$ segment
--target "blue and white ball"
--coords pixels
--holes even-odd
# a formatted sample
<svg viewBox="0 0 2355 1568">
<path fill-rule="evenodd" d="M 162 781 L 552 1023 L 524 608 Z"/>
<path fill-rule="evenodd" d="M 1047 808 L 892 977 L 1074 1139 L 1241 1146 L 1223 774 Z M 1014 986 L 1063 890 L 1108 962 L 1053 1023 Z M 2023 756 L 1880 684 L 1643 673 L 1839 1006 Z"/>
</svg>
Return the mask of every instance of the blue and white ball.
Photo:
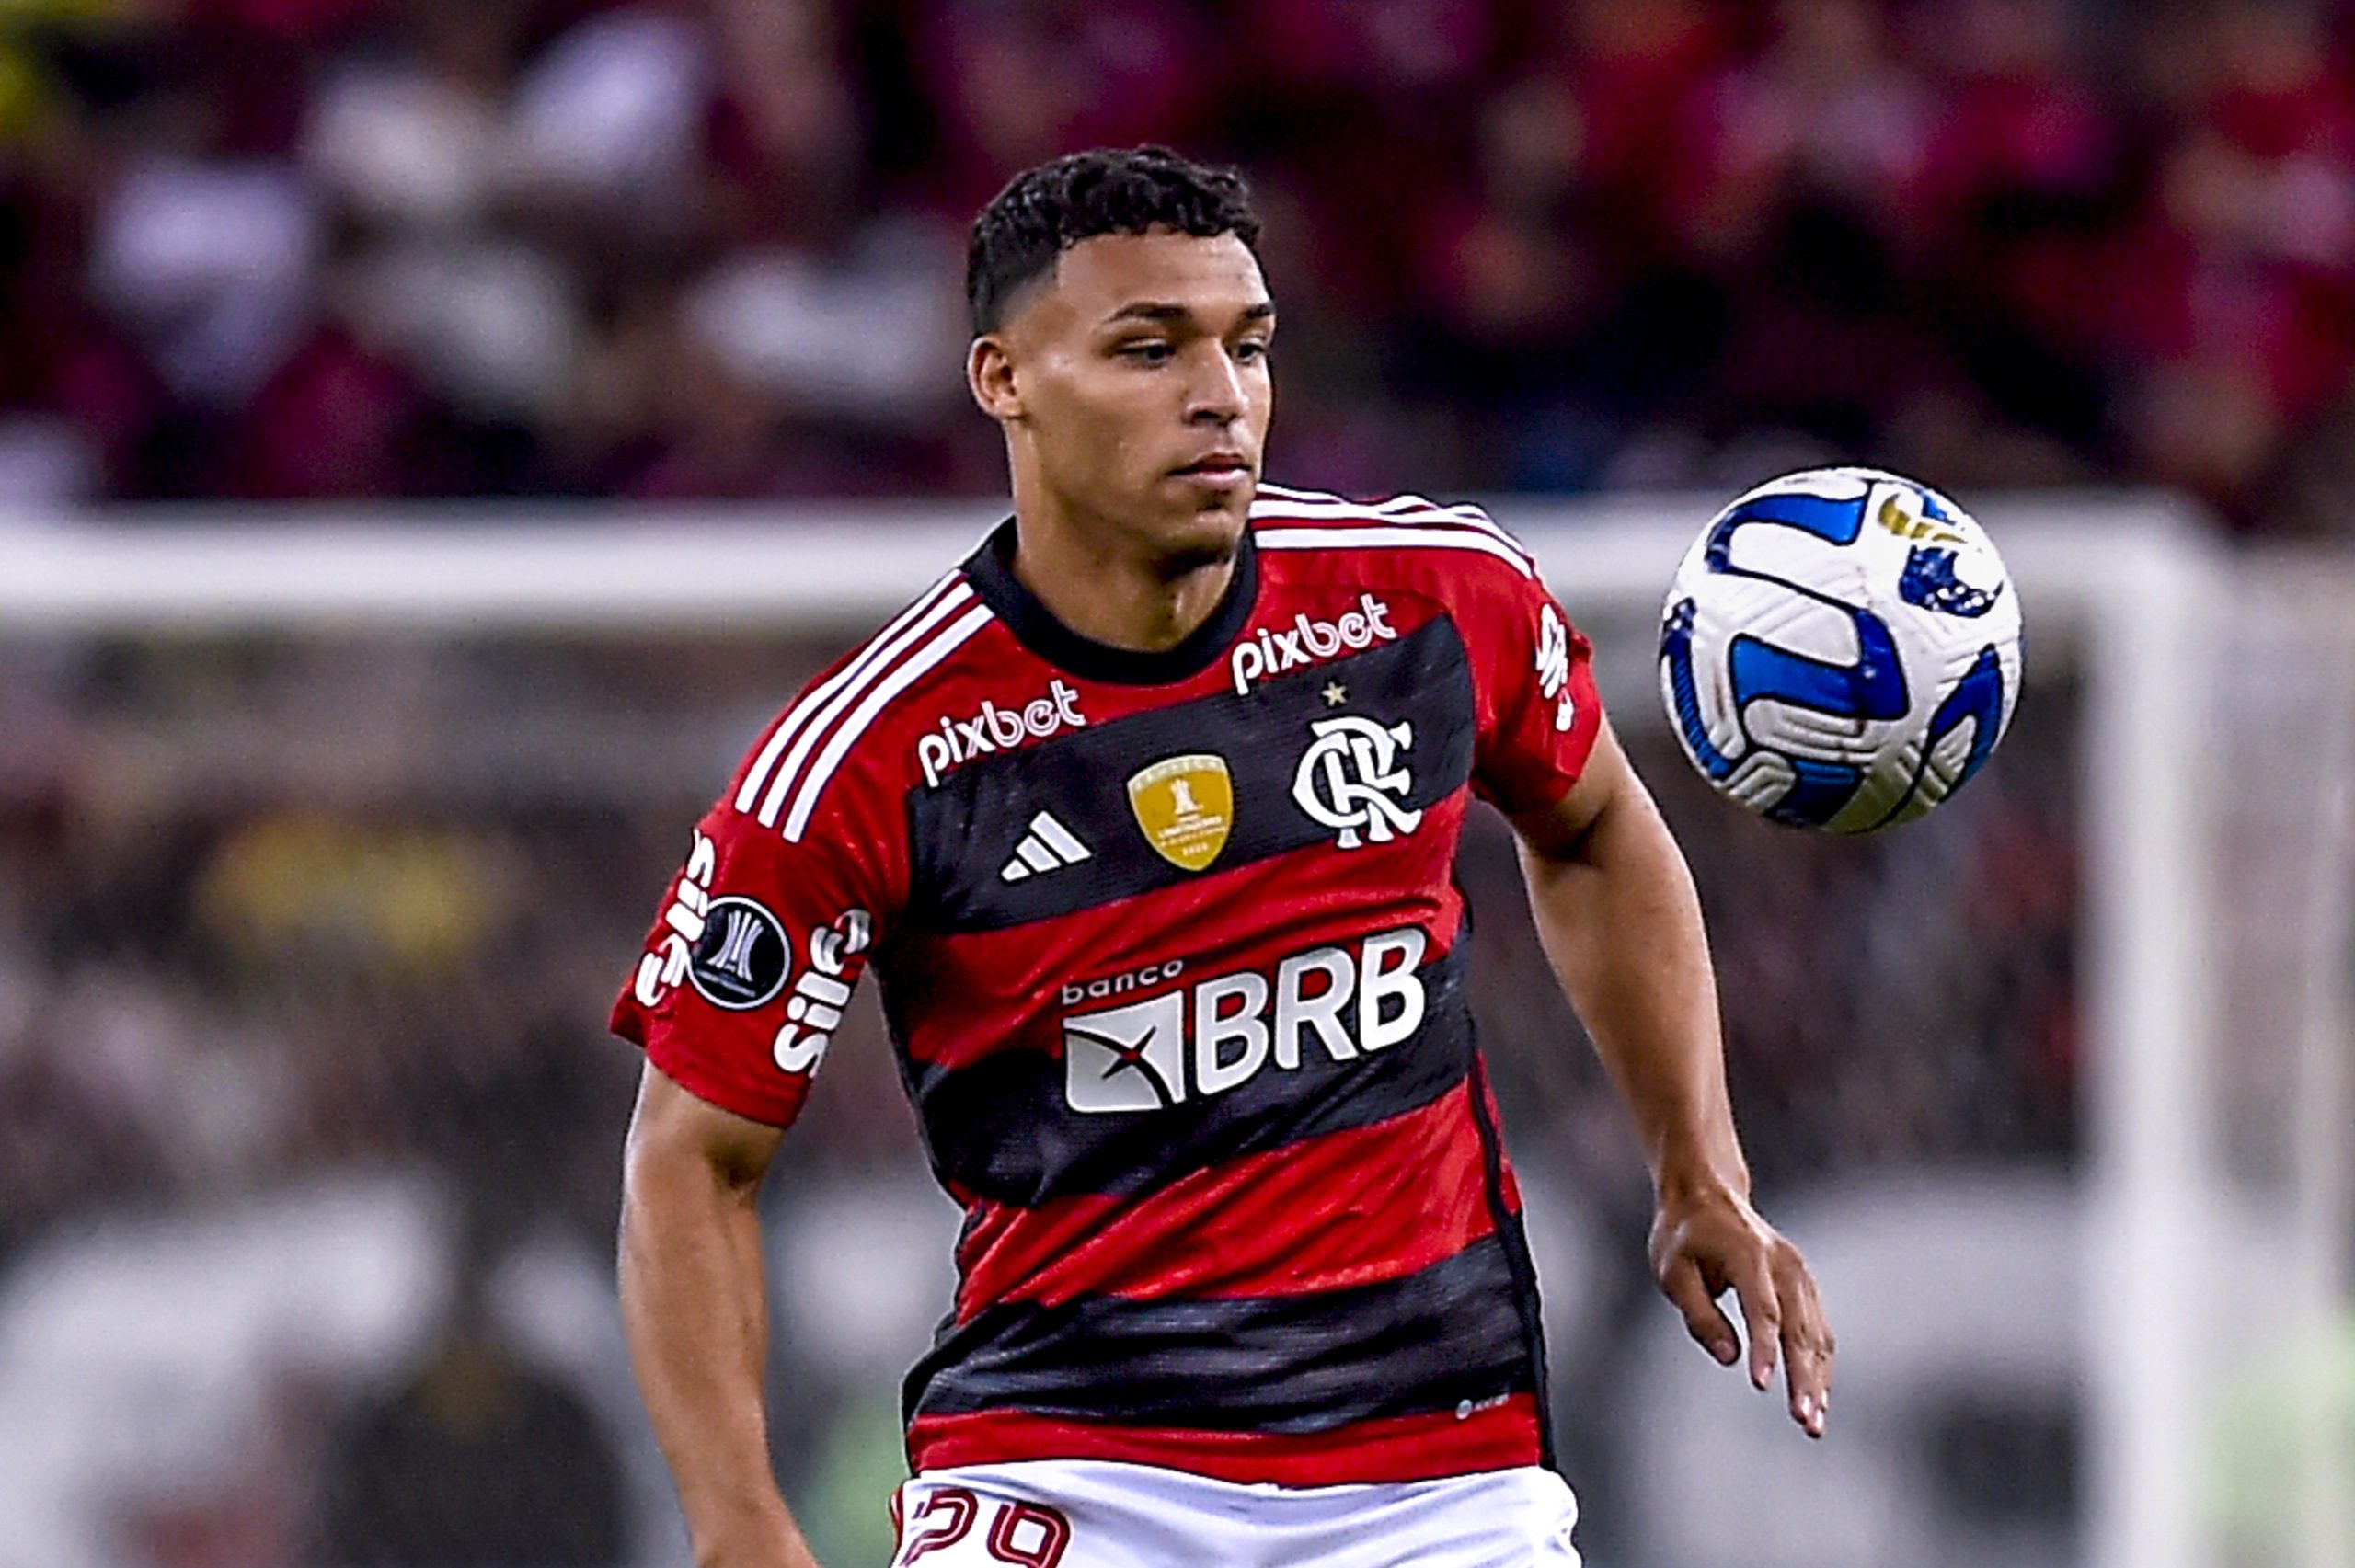
<svg viewBox="0 0 2355 1568">
<path fill-rule="evenodd" d="M 1936 490 L 1888 472 L 1844 466 L 1789 474 L 1741 495 L 1711 521 L 1678 568 L 1666 605 L 1660 651 L 1660 685 L 1672 727 L 1688 758 L 1718 793 L 1775 821 L 1844 833 L 1863 833 L 1923 817 L 1982 768 L 2012 718 L 2021 687 L 2021 616 L 2016 589 L 1981 525 Z"/>
</svg>

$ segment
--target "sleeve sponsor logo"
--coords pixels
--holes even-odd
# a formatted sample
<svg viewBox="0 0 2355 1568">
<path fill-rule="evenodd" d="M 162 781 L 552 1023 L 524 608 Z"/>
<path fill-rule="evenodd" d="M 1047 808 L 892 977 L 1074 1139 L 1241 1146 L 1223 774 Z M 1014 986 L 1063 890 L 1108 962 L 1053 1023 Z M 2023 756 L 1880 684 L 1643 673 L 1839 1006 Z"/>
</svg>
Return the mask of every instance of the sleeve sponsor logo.
<svg viewBox="0 0 2355 1568">
<path fill-rule="evenodd" d="M 1019 708 L 1002 708 L 986 699 L 972 717 L 955 721 L 945 715 L 938 720 L 936 732 L 924 734 L 917 741 L 917 759 L 928 786 L 937 786 L 948 771 L 976 757 L 1018 747 L 1028 739 L 1044 739 L 1067 728 L 1084 727 L 1088 721 L 1079 708 L 1077 692 L 1060 679 L 1054 679 L 1047 694 L 1030 701 Z"/>
<path fill-rule="evenodd" d="M 1576 717 L 1575 699 L 1568 690 L 1569 668 L 1568 630 L 1561 618 L 1550 603 L 1541 608 L 1535 670 L 1541 697 L 1556 702 L 1555 727 L 1558 732 L 1570 730 Z"/>
<path fill-rule="evenodd" d="M 1150 1111 L 1228 1092 L 1269 1070 L 1297 1071 L 1318 1058 L 1343 1063 L 1406 1041 L 1420 1027 L 1427 1006 L 1418 968 L 1428 944 L 1420 928 L 1409 927 L 1369 936 L 1355 949 L 1325 946 L 1283 958 L 1271 974 L 1247 970 L 1215 977 L 1143 1001 L 1063 1019 L 1067 1104 L 1076 1112 L 1097 1114 Z M 1074 989 L 1092 996 L 1091 985 L 1063 988 L 1067 1003 Z M 1176 963 L 1160 967 L 1161 979 L 1179 973 Z"/>
<path fill-rule="evenodd" d="M 1332 621 L 1313 620 L 1304 612 L 1296 615 L 1291 627 L 1274 629 L 1263 627 L 1236 644 L 1230 656 L 1230 671 L 1237 695 L 1247 695 L 1255 681 L 1332 658 L 1344 651 L 1361 651 L 1378 641 L 1395 641 L 1398 635 L 1389 622 L 1389 606 L 1370 592 L 1361 594 L 1359 606 Z"/>
<path fill-rule="evenodd" d="M 1309 727 L 1315 738 L 1300 758 L 1292 791 L 1296 804 L 1313 820 L 1335 831 L 1337 847 L 1348 851 L 1414 832 L 1424 814 L 1398 804 L 1412 791 L 1412 775 L 1401 759 L 1414 738 L 1409 721 L 1385 726 L 1359 715 L 1350 715 L 1313 721 Z"/>
<path fill-rule="evenodd" d="M 852 961 L 872 944 L 873 916 L 862 908 L 846 910 L 831 924 L 810 933 L 808 965 L 786 1002 L 786 1023 L 779 1028 L 772 1046 L 772 1059 L 780 1070 L 796 1073 L 814 1072 L 830 1045 L 833 1032 L 839 1026 L 853 992 Z"/>
<path fill-rule="evenodd" d="M 632 985 L 635 1001 L 647 1009 L 658 1007 L 689 975 L 697 944 L 705 939 L 710 903 L 709 884 L 716 870 L 717 848 L 707 836 L 696 830 L 671 906 L 663 914 L 662 930 L 654 946 L 642 956 Z"/>
</svg>

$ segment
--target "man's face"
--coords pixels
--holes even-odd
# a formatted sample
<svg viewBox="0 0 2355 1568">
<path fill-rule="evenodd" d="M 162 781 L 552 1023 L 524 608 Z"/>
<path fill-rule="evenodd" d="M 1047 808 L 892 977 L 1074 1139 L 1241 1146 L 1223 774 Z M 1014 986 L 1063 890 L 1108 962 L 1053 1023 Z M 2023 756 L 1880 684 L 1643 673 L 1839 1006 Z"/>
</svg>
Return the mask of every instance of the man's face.
<svg viewBox="0 0 2355 1568">
<path fill-rule="evenodd" d="M 1086 239 L 1062 254 L 1052 277 L 1035 285 L 1000 330 L 977 343 L 972 366 L 976 396 L 1007 426 L 1016 461 L 1071 515 L 1143 546 L 1176 568 L 1231 555 L 1240 538 L 1258 475 L 1273 400 L 1268 355 L 1274 313 L 1258 262 L 1234 235 L 1204 238 L 1156 231 Z"/>
</svg>

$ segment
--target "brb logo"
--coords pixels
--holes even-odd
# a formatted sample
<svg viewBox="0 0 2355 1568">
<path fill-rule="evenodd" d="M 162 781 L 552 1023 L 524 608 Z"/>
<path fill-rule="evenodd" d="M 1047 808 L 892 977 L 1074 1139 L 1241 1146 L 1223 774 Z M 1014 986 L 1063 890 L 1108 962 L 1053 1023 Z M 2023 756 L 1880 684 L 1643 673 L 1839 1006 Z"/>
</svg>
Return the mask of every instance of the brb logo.
<svg viewBox="0 0 2355 1568">
<path fill-rule="evenodd" d="M 1322 947 L 1284 958 L 1270 974 L 1249 970 L 1223 975 L 1139 1002 L 1063 1019 L 1067 1102 L 1074 1111 L 1094 1114 L 1155 1110 L 1232 1091 L 1271 1067 L 1287 1072 L 1301 1070 L 1308 1039 L 1332 1062 L 1344 1064 L 1411 1037 L 1423 1020 L 1427 996 L 1417 969 L 1427 946 L 1421 929 L 1410 927 L 1367 936 L 1357 948 Z M 1093 994 L 1094 988 L 1064 987 L 1064 996 Z M 1175 964 L 1160 967 L 1164 976 L 1178 972 Z"/>
<path fill-rule="evenodd" d="M 1412 744 L 1412 727 L 1407 720 L 1386 727 L 1356 715 L 1313 721 L 1309 727 L 1315 738 L 1301 758 L 1292 785 L 1293 799 L 1311 819 L 1336 831 L 1338 848 L 1350 851 L 1365 843 L 1384 843 L 1418 829 L 1424 813 L 1398 804 L 1412 789 L 1411 774 L 1399 758 Z"/>
<path fill-rule="evenodd" d="M 953 720 L 944 715 L 938 722 L 938 732 L 925 734 L 917 741 L 917 756 L 928 786 L 937 786 L 946 772 L 977 756 L 1014 748 L 1028 738 L 1046 738 L 1067 727 L 1084 727 L 1087 722 L 1078 706 L 1077 693 L 1059 679 L 1051 681 L 1049 693 L 1017 709 L 1001 708 L 985 699 L 979 713 L 968 719 Z"/>
<path fill-rule="evenodd" d="M 1395 641 L 1398 635 L 1388 621 L 1388 605 L 1369 592 L 1361 594 L 1358 608 L 1345 612 L 1334 621 L 1313 620 L 1304 612 L 1297 614 L 1290 629 L 1259 629 L 1255 637 L 1239 642 L 1230 657 L 1230 670 L 1236 694 L 1247 694 L 1256 681 L 1333 658 L 1344 650 L 1360 651 L 1378 641 Z"/>
</svg>

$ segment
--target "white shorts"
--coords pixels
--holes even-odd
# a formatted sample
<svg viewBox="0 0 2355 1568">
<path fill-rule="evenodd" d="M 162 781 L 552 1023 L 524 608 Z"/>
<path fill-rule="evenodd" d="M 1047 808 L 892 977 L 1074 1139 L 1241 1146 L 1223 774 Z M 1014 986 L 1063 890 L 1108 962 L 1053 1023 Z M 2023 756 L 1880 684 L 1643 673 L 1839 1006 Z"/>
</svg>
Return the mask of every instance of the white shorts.
<svg viewBox="0 0 2355 1568">
<path fill-rule="evenodd" d="M 905 1482 L 898 1496 L 901 1538 L 894 1568 L 978 1568 L 997 1563 L 1029 1568 L 1576 1568 L 1580 1559 L 1570 1539 L 1578 1506 L 1569 1486 L 1554 1472 L 1532 1466 L 1430 1481 L 1300 1488 L 1230 1482 L 1145 1465 L 1090 1460 L 1031 1460 L 932 1471 Z"/>
</svg>

